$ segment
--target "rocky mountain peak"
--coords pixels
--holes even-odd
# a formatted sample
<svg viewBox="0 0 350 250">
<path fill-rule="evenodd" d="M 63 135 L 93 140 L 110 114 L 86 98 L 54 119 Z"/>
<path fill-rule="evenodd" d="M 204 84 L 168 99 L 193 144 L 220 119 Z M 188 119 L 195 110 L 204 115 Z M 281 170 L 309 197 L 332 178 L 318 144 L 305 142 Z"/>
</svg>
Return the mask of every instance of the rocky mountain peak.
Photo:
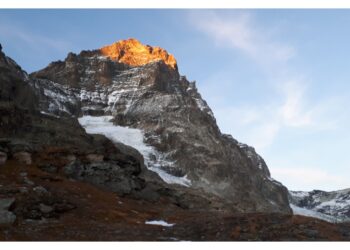
<svg viewBox="0 0 350 250">
<path fill-rule="evenodd" d="M 290 213 L 287 189 L 280 183 L 272 179 L 265 163 L 252 147 L 238 142 L 231 136 L 223 135 L 216 123 L 215 117 L 207 103 L 203 100 L 194 83 L 189 81 L 177 71 L 175 59 L 164 50 L 157 47 L 145 46 L 133 38 L 115 43 L 100 50 L 86 51 L 76 54 L 70 53 L 65 61 L 52 63 L 42 70 L 31 74 L 33 86 L 37 93 L 41 111 L 57 116 L 76 116 L 81 124 L 88 132 L 106 135 L 109 139 L 123 143 L 136 149 L 143 155 L 145 166 L 159 175 L 163 182 L 171 185 L 176 184 L 188 189 L 214 196 L 231 203 L 231 207 L 243 212 L 271 212 Z"/>
<path fill-rule="evenodd" d="M 113 60 L 127 64 L 133 66 L 141 66 L 155 61 L 162 60 L 167 65 L 174 69 L 177 69 L 177 63 L 175 58 L 165 50 L 159 47 L 154 47 L 147 45 L 142 44 L 141 42 L 133 38 L 125 40 L 121 40 L 117 42 L 110 45 L 105 46 L 100 49 L 101 54 L 108 57 Z"/>
</svg>

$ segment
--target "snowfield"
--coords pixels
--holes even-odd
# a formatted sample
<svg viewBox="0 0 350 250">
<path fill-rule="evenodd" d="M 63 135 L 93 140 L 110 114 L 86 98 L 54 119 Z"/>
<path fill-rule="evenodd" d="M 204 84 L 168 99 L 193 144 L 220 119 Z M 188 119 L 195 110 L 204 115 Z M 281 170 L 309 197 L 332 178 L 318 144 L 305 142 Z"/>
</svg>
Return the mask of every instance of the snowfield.
<svg viewBox="0 0 350 250">
<path fill-rule="evenodd" d="M 100 134 L 104 135 L 112 141 L 115 142 L 119 142 L 132 147 L 136 149 L 143 155 L 146 167 L 150 170 L 157 173 L 166 183 L 171 184 L 177 184 L 185 186 L 190 186 L 191 182 L 186 175 L 182 177 L 177 177 L 169 174 L 160 168 L 163 166 L 172 166 L 173 162 L 167 160 L 163 153 L 158 152 L 154 147 L 144 144 L 144 135 L 142 130 L 133 128 L 118 126 L 114 125 L 111 121 L 113 118 L 113 116 L 84 116 L 78 119 L 79 123 L 84 127 L 87 133 L 92 134 Z"/>
<path fill-rule="evenodd" d="M 150 225 L 157 225 L 165 227 L 171 227 L 175 225 L 176 224 L 170 224 L 166 222 L 163 220 L 155 220 L 151 221 L 146 221 L 145 224 Z"/>
</svg>

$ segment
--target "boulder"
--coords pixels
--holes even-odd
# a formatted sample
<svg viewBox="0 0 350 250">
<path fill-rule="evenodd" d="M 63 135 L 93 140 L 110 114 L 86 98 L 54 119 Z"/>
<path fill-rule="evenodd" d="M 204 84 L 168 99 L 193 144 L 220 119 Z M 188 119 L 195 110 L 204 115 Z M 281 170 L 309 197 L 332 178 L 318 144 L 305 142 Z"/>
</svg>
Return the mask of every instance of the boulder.
<svg viewBox="0 0 350 250">
<path fill-rule="evenodd" d="M 3 198 L 1 199 L 0 200 L 0 211 L 3 210 L 8 210 L 15 201 L 15 198 Z"/>
<path fill-rule="evenodd" d="M 61 203 L 58 203 L 54 204 L 54 208 L 55 212 L 60 213 L 64 213 L 71 210 L 75 209 L 77 207 L 73 204 L 69 203 L 65 201 Z"/>
<path fill-rule="evenodd" d="M 156 189 L 157 188 L 152 186 L 154 185 L 150 184 L 143 189 L 139 191 L 133 192 L 131 196 L 137 199 L 145 200 L 151 202 L 158 202 L 160 198 L 159 192 L 158 194 L 156 190 Z"/>
<path fill-rule="evenodd" d="M 45 214 L 50 213 L 55 210 L 54 209 L 54 208 L 50 206 L 40 203 L 39 208 L 41 212 Z"/>
<path fill-rule="evenodd" d="M 14 154 L 18 152 L 33 152 L 33 144 L 28 141 L 27 140 L 11 138 L 8 143 L 7 147 L 8 147 L 10 152 L 13 154 Z"/>
<path fill-rule="evenodd" d="M 88 154 L 86 157 L 89 162 L 103 162 L 104 158 L 104 156 L 100 154 Z"/>
<path fill-rule="evenodd" d="M 66 160 L 70 163 L 75 161 L 76 160 L 76 156 L 72 154 L 66 156 Z"/>
<path fill-rule="evenodd" d="M 30 153 L 23 151 L 19 152 L 17 152 L 13 154 L 14 159 L 15 159 L 21 163 L 23 163 L 27 165 L 30 165 L 32 162 L 32 158 Z"/>
<path fill-rule="evenodd" d="M 37 186 L 33 188 L 33 191 L 38 194 L 40 195 L 44 195 L 49 193 L 44 187 L 40 186 Z"/>
<path fill-rule="evenodd" d="M 3 152 L 0 152 L 0 165 L 6 164 L 5 163 L 7 160 L 7 153 Z"/>
<path fill-rule="evenodd" d="M 1 211 L 0 209 L 0 225 L 10 225 L 14 223 L 16 219 L 16 215 L 11 212 L 7 211 Z"/>
<path fill-rule="evenodd" d="M 58 169 L 57 167 L 51 164 L 45 164 L 37 166 L 42 170 L 46 172 L 54 174 L 55 173 L 57 173 Z"/>
<path fill-rule="evenodd" d="M 4 199 L 0 199 L 0 225 L 2 225 L 13 224 L 16 219 L 16 217 L 12 212 L 8 211 L 12 205 L 15 201 L 15 199 L 13 198 L 2 198 Z"/>
</svg>

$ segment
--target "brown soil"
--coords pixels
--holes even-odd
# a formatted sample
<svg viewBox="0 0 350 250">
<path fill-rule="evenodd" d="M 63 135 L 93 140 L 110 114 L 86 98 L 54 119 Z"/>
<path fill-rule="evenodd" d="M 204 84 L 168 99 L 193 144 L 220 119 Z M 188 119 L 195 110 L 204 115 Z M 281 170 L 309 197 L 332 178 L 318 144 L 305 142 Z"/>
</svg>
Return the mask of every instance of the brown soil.
<svg viewBox="0 0 350 250">
<path fill-rule="evenodd" d="M 69 179 L 62 176 L 50 174 L 42 171 L 34 165 L 27 166 L 14 161 L 9 161 L 4 165 L 0 167 L 0 198 L 9 197 L 15 197 L 16 201 L 11 209 L 17 216 L 16 222 L 10 226 L 4 226 L 0 228 L 0 241 L 68 241 L 85 240 L 130 241 L 174 241 L 181 240 L 204 241 L 269 240 L 267 241 L 287 240 L 349 240 L 350 225 L 331 224 L 320 220 L 305 217 L 275 214 L 232 214 L 197 211 L 181 208 L 169 202 L 167 197 L 162 197 L 159 202 L 154 203 L 118 196 L 111 192 L 99 189 L 89 184 Z M 73 204 L 74 207 L 66 211 L 61 211 L 50 216 L 34 219 L 27 219 L 25 212 L 27 207 L 33 206 L 33 200 L 40 203 L 55 202 L 64 202 L 68 204 Z M 174 227 L 166 227 L 144 224 L 148 220 L 163 220 L 169 223 L 175 223 Z M 50 195 L 39 194 L 32 189 L 39 186 L 44 187 Z M 22 188 L 27 188 L 27 192 L 21 192 Z M 30 180 L 29 184 L 24 179 Z"/>
</svg>

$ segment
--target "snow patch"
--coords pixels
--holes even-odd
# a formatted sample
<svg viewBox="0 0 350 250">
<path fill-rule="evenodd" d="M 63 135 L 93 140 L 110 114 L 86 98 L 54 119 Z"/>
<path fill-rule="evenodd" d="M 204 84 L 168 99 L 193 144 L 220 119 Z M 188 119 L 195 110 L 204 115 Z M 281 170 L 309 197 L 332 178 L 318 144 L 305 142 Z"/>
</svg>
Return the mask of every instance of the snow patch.
<svg viewBox="0 0 350 250">
<path fill-rule="evenodd" d="M 202 99 L 198 98 L 194 98 L 194 100 L 195 100 L 198 107 L 201 111 L 205 112 L 209 115 L 214 118 L 214 115 L 207 105 L 206 105 Z"/>
<path fill-rule="evenodd" d="M 174 224 L 170 224 L 166 222 L 163 220 L 153 220 L 151 221 L 146 221 L 145 224 L 150 225 L 157 225 L 165 227 L 172 227 L 176 224 L 172 223 Z"/>
<path fill-rule="evenodd" d="M 136 149 L 143 155 L 146 167 L 150 170 L 156 172 L 166 183 L 173 184 L 177 184 L 185 186 L 191 186 L 191 181 L 187 177 L 187 175 L 180 177 L 173 176 L 161 169 L 161 166 L 172 167 L 174 163 L 168 160 L 165 155 L 159 152 L 153 147 L 144 143 L 144 135 L 142 130 L 133 128 L 118 126 L 114 125 L 110 120 L 113 119 L 113 116 L 100 116 L 96 117 L 92 116 L 84 116 L 78 119 L 79 123 L 84 127 L 87 133 L 94 134 L 100 134 L 104 135 L 111 140 L 115 142 L 120 142 L 124 144 L 132 147 Z"/>
<path fill-rule="evenodd" d="M 277 185 L 282 186 L 283 186 L 281 183 L 269 176 L 267 176 L 267 179 Z"/>
<path fill-rule="evenodd" d="M 247 144 L 244 144 L 240 142 L 237 142 L 237 145 L 241 148 L 247 148 L 248 147 Z"/>
<path fill-rule="evenodd" d="M 333 209 L 342 209 L 348 206 L 350 206 L 350 200 L 330 200 L 321 203 L 317 206 L 315 207 L 316 209 L 325 207 L 330 206 L 328 207 L 333 207 Z"/>
<path fill-rule="evenodd" d="M 88 102 L 101 103 L 105 103 L 106 97 L 105 90 L 101 89 L 97 89 L 96 91 L 92 92 L 85 89 L 81 89 L 79 95 L 77 95 L 77 99 L 78 98 L 83 102 Z"/>
<path fill-rule="evenodd" d="M 40 113 L 45 115 L 57 118 L 60 118 L 60 116 L 55 115 L 51 113 L 43 112 L 45 111 L 40 111 Z"/>
<path fill-rule="evenodd" d="M 292 204 L 290 204 L 290 206 L 292 210 L 294 215 L 301 215 L 303 216 L 316 218 L 333 223 L 338 221 L 337 220 L 337 219 L 331 216 L 326 215 L 318 212 L 303 208 L 296 206 Z"/>
<path fill-rule="evenodd" d="M 350 209 L 350 193 L 346 190 L 342 190 L 330 192 L 327 192 L 316 190 L 310 192 L 296 191 L 290 191 L 290 194 L 292 203 L 299 207 L 305 208 L 309 210 L 329 216 L 333 217 L 335 222 L 346 222 L 350 221 L 350 217 L 348 216 L 348 212 Z"/>
<path fill-rule="evenodd" d="M 304 191 L 290 191 L 290 193 L 291 193 L 293 197 L 303 198 L 309 195 L 309 193 Z"/>
</svg>

